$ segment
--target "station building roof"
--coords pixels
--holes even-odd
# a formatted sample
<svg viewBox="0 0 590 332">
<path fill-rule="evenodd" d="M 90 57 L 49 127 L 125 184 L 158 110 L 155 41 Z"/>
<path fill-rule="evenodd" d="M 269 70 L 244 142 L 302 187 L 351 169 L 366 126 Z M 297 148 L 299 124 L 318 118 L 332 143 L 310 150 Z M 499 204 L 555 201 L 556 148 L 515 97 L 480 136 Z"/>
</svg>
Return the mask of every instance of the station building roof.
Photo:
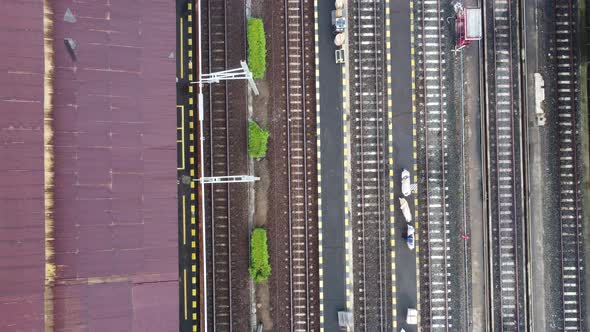
<svg viewBox="0 0 590 332">
<path fill-rule="evenodd" d="M 0 330 L 43 330 L 45 313 L 49 315 L 48 321 L 58 330 L 143 331 L 177 331 L 179 325 L 178 224 L 176 168 L 176 100 L 175 73 L 176 13 L 174 3 L 162 0 L 137 3 L 128 1 L 53 1 L 53 29 L 54 73 L 52 78 L 53 100 L 50 121 L 54 131 L 50 144 L 53 148 L 54 209 L 47 214 L 53 222 L 53 262 L 56 267 L 56 278 L 52 288 L 51 313 L 44 306 L 45 245 L 43 104 L 44 100 L 43 1 L 7 0 L 0 20 L 4 70 L 8 75 L 1 75 L 0 158 L 0 311 Z M 75 42 L 74 52 L 64 44 L 66 38 Z M 75 17 L 74 21 L 64 16 L 68 8 Z"/>
<path fill-rule="evenodd" d="M 1 65 L 0 87 L 0 287 L 0 331 L 9 331 L 13 329 L 25 331 L 42 331 L 44 315 L 43 307 L 44 273 L 44 195 L 43 186 L 44 180 L 43 157 L 43 38 L 42 1 L 27 1 L 4 1 L 0 21 Z"/>
</svg>

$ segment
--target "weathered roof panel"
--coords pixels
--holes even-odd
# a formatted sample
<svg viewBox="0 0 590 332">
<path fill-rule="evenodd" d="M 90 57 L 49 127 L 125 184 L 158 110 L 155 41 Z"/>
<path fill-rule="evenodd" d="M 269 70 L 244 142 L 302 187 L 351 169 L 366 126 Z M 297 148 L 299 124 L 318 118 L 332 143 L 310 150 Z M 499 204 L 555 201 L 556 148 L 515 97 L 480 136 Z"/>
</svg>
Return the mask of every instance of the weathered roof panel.
<svg viewBox="0 0 590 332">
<path fill-rule="evenodd" d="M 178 230 L 176 168 L 175 60 L 167 56 L 176 49 L 175 3 L 167 1 L 134 2 L 105 0 L 96 2 L 59 1 L 53 9 L 56 20 L 54 27 L 56 69 L 55 74 L 54 118 L 55 134 L 55 181 L 59 185 L 55 192 L 56 248 L 55 260 L 58 268 L 54 316 L 56 327 L 74 327 L 78 330 L 139 331 L 178 331 Z M 72 58 L 63 41 L 64 37 L 76 41 L 76 62 Z M 76 24 L 62 20 L 68 7 L 76 19 Z"/>
<path fill-rule="evenodd" d="M 27 1 L 10 0 L 4 1 L 0 17 L 0 48 L 1 52 L 0 99 L 0 331 L 43 331 L 44 242 L 43 157 L 43 72 L 44 68 L 43 41 L 42 1 Z"/>
</svg>

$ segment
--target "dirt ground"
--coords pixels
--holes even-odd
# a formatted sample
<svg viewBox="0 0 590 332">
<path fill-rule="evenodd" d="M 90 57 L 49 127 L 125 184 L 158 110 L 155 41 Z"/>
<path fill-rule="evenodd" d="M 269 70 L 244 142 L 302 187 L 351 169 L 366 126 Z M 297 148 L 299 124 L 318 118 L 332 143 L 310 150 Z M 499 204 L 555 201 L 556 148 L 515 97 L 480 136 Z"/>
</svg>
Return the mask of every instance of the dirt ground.
<svg viewBox="0 0 590 332">
<path fill-rule="evenodd" d="M 268 159 L 263 159 L 254 163 L 254 173 L 261 178 L 255 185 L 255 203 L 254 224 L 257 228 L 266 226 L 268 209 L 268 196 L 270 181 L 268 169 Z M 270 305 L 269 286 L 267 282 L 263 282 L 256 285 L 256 307 L 258 315 L 258 320 L 262 322 L 266 330 L 272 330 L 273 324 L 269 308 Z M 257 84 L 260 92 L 259 96 L 253 98 L 253 120 L 259 123 L 262 127 L 267 128 L 268 121 L 267 112 L 268 89 L 261 88 L 266 85 L 266 82 L 260 81 Z"/>
<path fill-rule="evenodd" d="M 265 227 L 267 223 L 268 203 L 268 191 L 270 183 L 268 164 L 268 159 L 254 161 L 254 174 L 261 179 L 255 184 L 255 200 L 254 223 L 255 227 Z M 269 120 L 269 100 L 270 96 L 269 83 L 266 79 L 260 79 L 255 81 L 259 92 L 258 96 L 252 95 L 252 120 L 256 121 L 262 128 L 268 128 Z M 258 321 L 262 322 L 265 330 L 272 330 L 274 324 L 271 317 L 270 308 L 270 294 L 269 285 L 266 281 L 255 285 L 255 293 L 257 317 Z M 252 3 L 252 16 L 257 17 L 261 17 L 264 0 L 254 0 Z"/>
</svg>

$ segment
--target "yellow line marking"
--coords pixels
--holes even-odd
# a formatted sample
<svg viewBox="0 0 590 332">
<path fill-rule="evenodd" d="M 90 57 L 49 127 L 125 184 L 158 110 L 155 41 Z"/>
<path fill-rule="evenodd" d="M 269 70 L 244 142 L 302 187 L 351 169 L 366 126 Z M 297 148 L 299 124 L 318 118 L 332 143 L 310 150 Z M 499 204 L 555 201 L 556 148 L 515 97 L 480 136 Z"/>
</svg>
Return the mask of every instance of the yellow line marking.
<svg viewBox="0 0 590 332">
<path fill-rule="evenodd" d="M 186 274 L 187 276 L 187 272 L 185 267 L 184 272 L 184 282 L 183 280 L 184 291 L 183 295 L 184 299 L 184 319 L 187 320 L 188 320 L 187 297 L 188 296 L 186 283 L 187 279 Z"/>
<path fill-rule="evenodd" d="M 186 245 L 186 205 L 186 197 L 184 194 L 182 197 L 182 207 L 183 213 L 182 211 L 183 217 L 183 223 L 182 227 L 183 239 L 183 244 Z"/>
<path fill-rule="evenodd" d="M 184 72 L 183 74 L 184 69 L 183 64 L 183 18 L 180 18 L 180 67 L 181 65 L 180 72 L 180 77 L 183 78 L 184 76 Z"/>
</svg>

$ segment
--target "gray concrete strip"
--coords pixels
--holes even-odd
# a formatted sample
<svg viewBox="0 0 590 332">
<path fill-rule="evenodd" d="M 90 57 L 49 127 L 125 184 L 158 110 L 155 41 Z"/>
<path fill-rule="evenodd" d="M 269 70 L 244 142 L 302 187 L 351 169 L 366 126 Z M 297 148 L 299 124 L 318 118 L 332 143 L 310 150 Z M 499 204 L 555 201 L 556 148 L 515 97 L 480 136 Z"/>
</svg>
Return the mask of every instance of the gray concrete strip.
<svg viewBox="0 0 590 332">
<path fill-rule="evenodd" d="M 546 200 L 544 189 L 547 185 L 544 180 L 544 164 L 543 155 L 546 148 L 542 144 L 541 134 L 535 119 L 535 88 L 533 76 L 539 69 L 539 51 L 543 55 L 544 51 L 540 51 L 540 45 L 538 37 L 539 32 L 538 12 L 543 10 L 535 0 L 527 0 L 523 2 L 524 22 L 524 50 L 527 61 L 523 64 L 525 89 L 523 95 L 525 107 L 524 114 L 530 120 L 524 122 L 528 132 L 528 174 L 528 199 L 526 203 L 528 207 L 527 231 L 529 235 L 528 252 L 529 291 L 528 295 L 530 299 L 546 299 L 545 285 L 544 222 L 544 209 L 543 204 Z M 546 305 L 546 300 L 540 301 L 532 300 L 530 304 L 530 323 L 531 331 L 546 331 L 545 319 Z"/>
<path fill-rule="evenodd" d="M 471 264 L 469 268 L 471 272 L 470 280 L 471 312 L 470 324 L 473 331 L 486 331 L 485 312 L 486 308 L 485 299 L 485 286 L 486 282 L 485 267 L 484 225 L 485 221 L 483 203 L 481 139 L 481 122 L 480 69 L 479 44 L 474 44 L 464 50 L 464 80 L 465 98 L 464 103 L 466 118 L 465 148 L 466 164 L 466 189 L 467 219 L 469 223 L 470 247 L 470 258 Z"/>
</svg>

